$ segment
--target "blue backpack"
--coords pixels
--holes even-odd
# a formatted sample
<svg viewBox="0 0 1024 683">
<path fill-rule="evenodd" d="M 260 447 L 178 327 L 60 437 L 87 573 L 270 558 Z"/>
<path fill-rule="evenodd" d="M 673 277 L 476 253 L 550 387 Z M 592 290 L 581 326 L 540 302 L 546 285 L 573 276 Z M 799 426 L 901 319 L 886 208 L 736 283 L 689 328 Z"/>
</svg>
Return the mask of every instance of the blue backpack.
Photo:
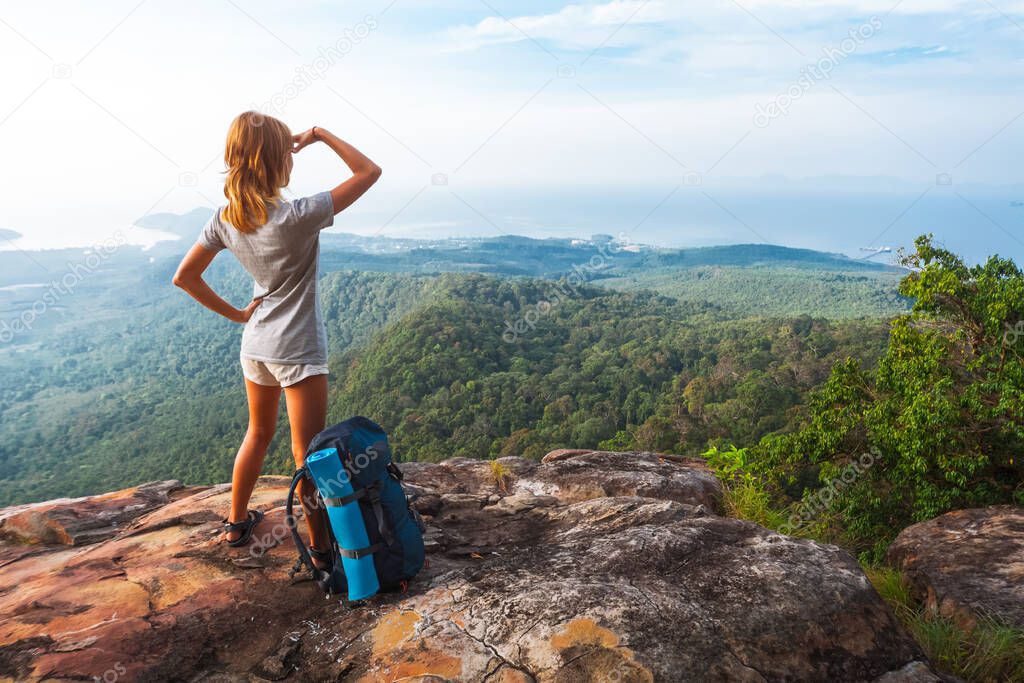
<svg viewBox="0 0 1024 683">
<path fill-rule="evenodd" d="M 406 590 L 408 583 L 424 566 L 423 524 L 403 490 L 401 470 L 394 464 L 386 433 L 379 425 L 364 417 L 357 416 L 326 429 L 313 438 L 307 449 L 305 465 L 294 474 L 287 500 L 287 520 L 299 557 L 291 571 L 292 577 L 305 566 L 328 595 L 346 591 L 351 601 L 365 599 L 382 590 Z M 317 561 L 329 564 L 330 569 L 317 569 L 298 531 L 293 511 L 296 488 L 304 477 L 315 483 L 318 494 L 316 504 L 325 508 L 330 524 L 330 550 L 316 552 Z"/>
</svg>

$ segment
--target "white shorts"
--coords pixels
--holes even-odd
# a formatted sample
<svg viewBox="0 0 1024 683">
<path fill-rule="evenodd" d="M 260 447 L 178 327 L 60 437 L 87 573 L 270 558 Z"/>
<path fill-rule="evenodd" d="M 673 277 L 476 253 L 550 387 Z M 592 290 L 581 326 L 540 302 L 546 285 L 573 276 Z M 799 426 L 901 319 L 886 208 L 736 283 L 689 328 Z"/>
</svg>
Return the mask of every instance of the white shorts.
<svg viewBox="0 0 1024 683">
<path fill-rule="evenodd" d="M 265 386 L 274 386 L 287 387 L 295 384 L 311 376 L 329 374 L 328 367 L 324 365 L 310 364 L 288 364 L 267 362 L 241 357 L 240 359 L 244 377 L 254 383 Z"/>
</svg>

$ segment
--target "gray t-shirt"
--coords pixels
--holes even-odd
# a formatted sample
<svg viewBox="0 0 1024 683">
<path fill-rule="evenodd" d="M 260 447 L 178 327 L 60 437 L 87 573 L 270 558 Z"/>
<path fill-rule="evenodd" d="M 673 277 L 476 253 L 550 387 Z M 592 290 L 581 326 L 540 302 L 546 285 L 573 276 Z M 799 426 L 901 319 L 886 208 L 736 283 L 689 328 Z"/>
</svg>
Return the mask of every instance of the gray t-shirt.
<svg viewBox="0 0 1024 683">
<path fill-rule="evenodd" d="M 221 218 L 220 210 L 208 221 L 198 239 L 198 244 L 211 251 L 230 250 L 254 280 L 254 297 L 265 297 L 246 325 L 242 337 L 241 356 L 265 362 L 307 364 L 327 364 L 326 331 L 319 303 L 317 284 L 319 265 L 319 231 L 333 224 L 333 204 L 329 191 L 311 196 L 268 206 L 268 221 L 252 233 L 242 233 Z"/>
</svg>

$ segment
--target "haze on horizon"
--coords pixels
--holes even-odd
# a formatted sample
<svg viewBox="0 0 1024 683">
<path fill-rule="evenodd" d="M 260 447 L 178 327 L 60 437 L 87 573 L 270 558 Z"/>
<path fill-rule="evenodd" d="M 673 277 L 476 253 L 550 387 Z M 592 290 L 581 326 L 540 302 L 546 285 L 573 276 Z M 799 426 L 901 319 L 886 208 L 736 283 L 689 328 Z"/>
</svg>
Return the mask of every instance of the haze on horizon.
<svg viewBox="0 0 1024 683">
<path fill-rule="evenodd" d="M 666 0 L 619 0 L 590 2 L 361 0 L 340 7 L 324 2 L 127 0 L 84 9 L 72 3 L 0 5 L 0 47 L 5 87 L 0 90 L 0 143 L 5 151 L 0 228 L 23 234 L 14 244 L 25 249 L 89 244 L 130 227 L 140 215 L 221 204 L 221 148 L 228 121 L 242 109 L 256 108 L 280 117 L 296 130 L 322 124 L 377 158 L 386 175 L 369 200 L 335 222 L 339 231 L 399 236 L 514 233 L 538 236 L 634 231 L 637 241 L 683 244 L 760 241 L 853 250 L 878 234 L 882 242 L 954 222 L 975 248 L 1024 256 L 1023 209 L 1010 205 L 1024 197 L 1019 151 L 1023 142 L 1024 0 L 828 0 L 809 7 L 794 0 L 723 0 L 695 6 Z M 322 190 L 341 170 L 328 151 L 311 148 L 298 158 L 291 190 L 299 195 Z M 884 197 L 862 203 L 861 193 Z"/>
</svg>

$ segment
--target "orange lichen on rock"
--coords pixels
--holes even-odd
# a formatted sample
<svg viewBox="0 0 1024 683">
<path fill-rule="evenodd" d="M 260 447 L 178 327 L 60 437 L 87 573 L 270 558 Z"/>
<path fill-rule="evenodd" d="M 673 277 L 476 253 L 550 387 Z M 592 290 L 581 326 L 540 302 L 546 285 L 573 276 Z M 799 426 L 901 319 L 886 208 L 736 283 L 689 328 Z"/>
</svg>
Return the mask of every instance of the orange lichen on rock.
<svg viewBox="0 0 1024 683">
<path fill-rule="evenodd" d="M 551 639 L 551 643 L 556 649 L 561 650 L 580 645 L 589 645 L 607 648 L 618 647 L 619 637 L 609 630 L 598 625 L 595 620 L 588 618 L 578 618 L 568 623 L 561 632 L 555 634 Z"/>
<path fill-rule="evenodd" d="M 550 642 L 553 648 L 558 651 L 565 664 L 557 673 L 556 680 L 585 680 L 599 675 L 614 676 L 614 680 L 632 683 L 652 683 L 654 679 L 653 673 L 636 661 L 632 650 L 620 646 L 620 637 L 610 630 L 599 625 L 594 619 L 583 617 L 571 621 L 551 637 Z"/>
<path fill-rule="evenodd" d="M 389 651 L 393 650 L 414 635 L 416 624 L 420 622 L 420 616 L 414 611 L 394 610 L 382 617 L 379 622 L 370 633 L 373 645 L 373 656 L 376 658 Z"/>
<path fill-rule="evenodd" d="M 370 633 L 372 642 L 371 661 L 372 670 L 366 680 L 379 680 L 382 676 L 388 680 L 400 680 L 408 677 L 433 675 L 446 679 L 460 679 L 462 672 L 462 660 L 438 649 L 425 637 L 416 638 L 417 626 L 421 621 L 421 616 L 415 611 L 394 610 L 384 615 Z"/>
</svg>

